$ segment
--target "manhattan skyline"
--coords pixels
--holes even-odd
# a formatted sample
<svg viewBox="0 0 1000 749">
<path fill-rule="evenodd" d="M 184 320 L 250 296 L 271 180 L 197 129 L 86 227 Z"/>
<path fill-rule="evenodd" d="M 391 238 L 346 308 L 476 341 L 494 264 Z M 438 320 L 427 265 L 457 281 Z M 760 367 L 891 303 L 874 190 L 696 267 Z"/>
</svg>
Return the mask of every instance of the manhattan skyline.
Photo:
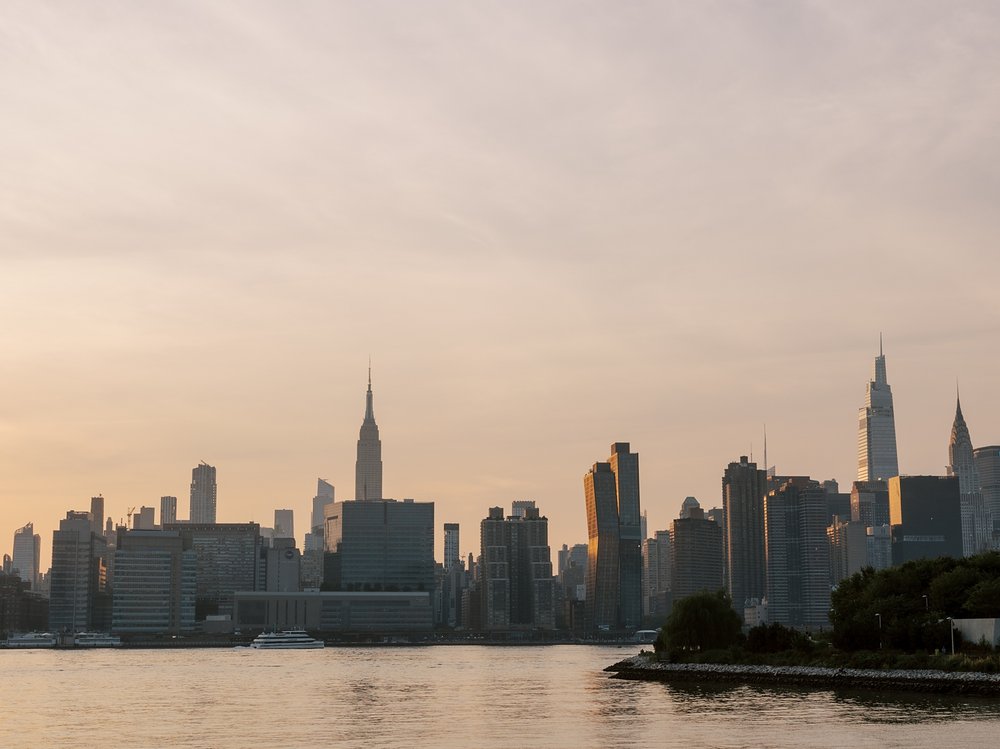
<svg viewBox="0 0 1000 749">
<path fill-rule="evenodd" d="M 294 508 L 301 532 L 320 475 L 348 499 L 353 482 L 366 362 L 371 353 L 378 394 L 385 496 L 435 501 L 436 523 L 459 522 L 466 554 L 487 508 L 532 498 L 547 512 L 551 547 L 587 539 L 581 478 L 612 441 L 628 442 L 642 457 L 642 500 L 651 533 L 668 526 L 684 496 L 721 507 L 719 480 L 726 465 L 750 453 L 763 464 L 762 428 L 767 423 L 769 462 L 781 470 L 850 484 L 857 472 L 857 415 L 882 330 L 891 377 L 899 470 L 909 474 L 944 475 L 957 378 L 975 447 L 1000 443 L 997 217 L 1000 11 L 988 4 L 883 3 L 861 8 L 836 4 L 483 6 L 441 2 L 420 8 L 400 2 L 337 7 L 305 2 L 297 13 L 262 3 L 117 8 L 113 13 L 29 5 L 0 9 L 9 44 L 1 67 L 0 300 L 9 335 L 0 357 L 0 549 L 8 552 L 14 530 L 33 521 L 45 568 L 58 519 L 102 493 L 112 518 L 172 495 L 186 517 L 191 468 L 202 460 L 218 468 L 218 520 L 270 522 L 275 508 Z"/>
</svg>

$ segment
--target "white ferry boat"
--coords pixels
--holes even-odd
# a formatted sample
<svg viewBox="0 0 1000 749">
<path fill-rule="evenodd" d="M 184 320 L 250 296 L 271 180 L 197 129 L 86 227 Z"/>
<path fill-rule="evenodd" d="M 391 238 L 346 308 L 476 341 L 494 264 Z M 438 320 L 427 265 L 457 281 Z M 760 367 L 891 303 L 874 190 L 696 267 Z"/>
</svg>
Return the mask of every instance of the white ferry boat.
<svg viewBox="0 0 1000 749">
<path fill-rule="evenodd" d="M 249 646 L 255 649 L 321 649 L 325 647 L 324 641 L 313 639 L 303 630 L 286 630 L 279 632 L 264 632 L 257 636 Z"/>
<path fill-rule="evenodd" d="M 53 648 L 56 644 L 56 637 L 50 633 L 43 633 L 33 632 L 23 634 L 10 636 L 3 644 L 6 648 Z"/>
<path fill-rule="evenodd" d="M 104 648 L 121 647 L 121 638 L 107 633 L 85 632 L 75 634 L 73 642 L 74 646 L 80 648 Z"/>
</svg>

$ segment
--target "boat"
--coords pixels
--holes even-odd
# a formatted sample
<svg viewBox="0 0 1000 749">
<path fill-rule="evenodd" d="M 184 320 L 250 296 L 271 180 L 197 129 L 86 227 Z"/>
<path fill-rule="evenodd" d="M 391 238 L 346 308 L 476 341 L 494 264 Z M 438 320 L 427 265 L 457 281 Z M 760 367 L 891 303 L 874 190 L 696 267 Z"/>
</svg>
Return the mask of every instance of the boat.
<svg viewBox="0 0 1000 749">
<path fill-rule="evenodd" d="M 3 644 L 6 648 L 53 648 L 56 644 L 56 637 L 50 633 L 44 633 L 33 632 L 10 636 Z"/>
<path fill-rule="evenodd" d="M 73 639 L 73 645 L 78 648 L 106 648 L 121 647 L 122 643 L 120 637 L 106 633 L 90 632 L 82 632 L 75 635 Z"/>
<path fill-rule="evenodd" d="M 264 632 L 257 636 L 249 646 L 254 649 L 321 649 L 325 647 L 324 641 L 313 639 L 303 630 L 285 630 L 278 632 Z"/>
</svg>

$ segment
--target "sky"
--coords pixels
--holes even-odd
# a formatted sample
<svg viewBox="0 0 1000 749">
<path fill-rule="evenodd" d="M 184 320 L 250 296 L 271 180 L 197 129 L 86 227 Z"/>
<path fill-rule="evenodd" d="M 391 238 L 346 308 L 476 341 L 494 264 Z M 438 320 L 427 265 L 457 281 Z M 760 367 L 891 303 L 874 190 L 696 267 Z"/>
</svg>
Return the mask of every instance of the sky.
<svg viewBox="0 0 1000 749">
<path fill-rule="evenodd" d="M 301 541 L 318 476 L 335 484 L 338 499 L 351 498 L 369 356 L 383 451 L 385 496 L 434 501 L 439 559 L 443 522 L 461 523 L 461 553 L 478 552 L 478 528 L 489 507 L 533 498 L 549 520 L 550 546 L 586 541 L 583 475 L 620 440 L 640 454 L 641 500 L 651 531 L 668 527 L 686 495 L 719 506 L 723 467 L 751 451 L 760 463 L 766 423 L 769 462 L 783 473 L 838 479 L 844 491 L 855 477 L 857 413 L 882 333 L 894 397 L 901 472 L 943 474 L 958 382 L 974 445 L 1000 444 L 1000 294 L 1000 6 L 991 2 L 458 2 L 14 2 L 0 5 L 0 370 L 0 552 L 10 553 L 14 529 L 34 520 L 46 568 L 57 521 L 101 492 L 112 518 L 174 494 L 186 518 L 192 467 L 202 460 L 218 467 L 218 520 L 272 524 L 274 508 L 293 508 Z"/>
</svg>

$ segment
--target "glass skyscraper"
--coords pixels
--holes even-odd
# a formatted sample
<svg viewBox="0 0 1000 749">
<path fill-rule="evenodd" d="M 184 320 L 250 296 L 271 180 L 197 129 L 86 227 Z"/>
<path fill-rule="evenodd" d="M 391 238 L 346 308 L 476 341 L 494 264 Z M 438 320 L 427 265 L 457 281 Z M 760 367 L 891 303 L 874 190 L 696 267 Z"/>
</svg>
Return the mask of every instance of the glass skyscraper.
<svg viewBox="0 0 1000 749">
<path fill-rule="evenodd" d="M 865 404 L 859 411 L 858 450 L 858 481 L 868 481 L 877 479 L 884 480 L 899 475 L 892 392 L 887 380 L 885 359 L 880 341 L 880 352 L 874 363 L 873 379 L 866 386 Z"/>
</svg>

